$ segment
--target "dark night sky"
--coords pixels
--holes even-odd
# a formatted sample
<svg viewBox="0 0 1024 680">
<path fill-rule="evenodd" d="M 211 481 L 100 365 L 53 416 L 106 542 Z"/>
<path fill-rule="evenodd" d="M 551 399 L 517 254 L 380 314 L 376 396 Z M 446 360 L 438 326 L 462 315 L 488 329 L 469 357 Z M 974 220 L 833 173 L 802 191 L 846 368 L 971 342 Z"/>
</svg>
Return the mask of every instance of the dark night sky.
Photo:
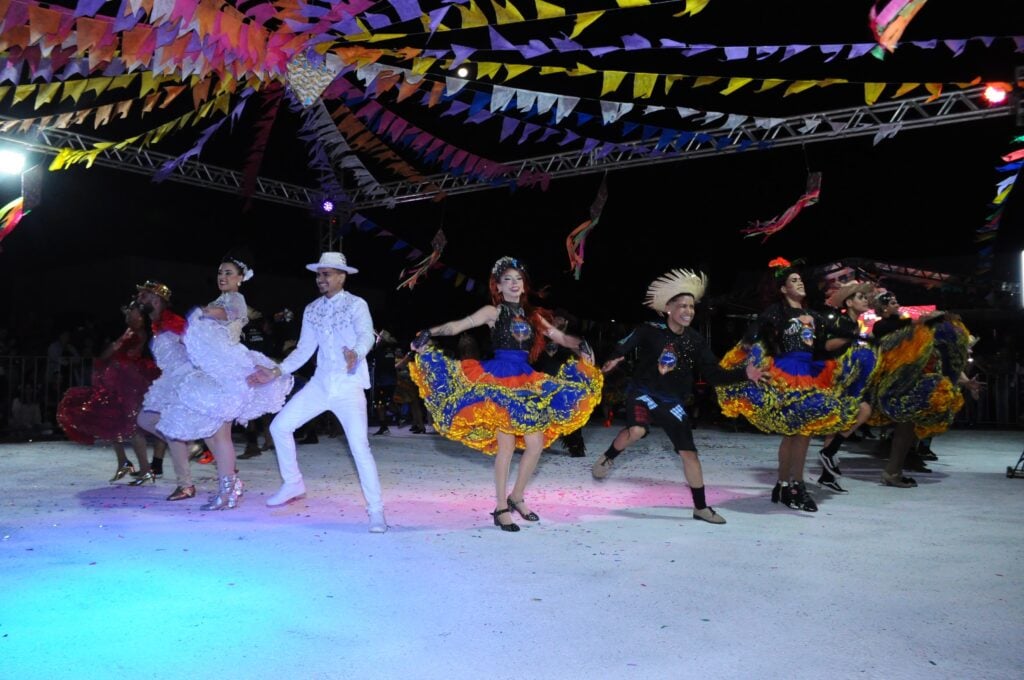
<svg viewBox="0 0 1024 680">
<path fill-rule="evenodd" d="M 944 267 L 946 271 L 971 272 L 975 262 L 974 230 L 984 223 L 997 179 L 994 169 L 1018 130 L 1011 115 L 984 121 L 904 132 L 873 147 L 870 137 L 663 164 L 608 173 L 609 198 L 600 223 L 588 240 L 582 279 L 574 282 L 566 271 L 565 238 L 586 216 L 602 177 L 598 174 L 553 181 L 548 191 L 495 189 L 395 208 L 365 211 L 368 218 L 424 251 L 437 227 L 443 226 L 450 242 L 442 258 L 452 269 L 482 278 L 498 255 L 522 256 L 531 266 L 536 284 L 551 284 L 550 304 L 564 304 L 587 318 L 643 318 L 642 295 L 649 280 L 671 267 L 698 267 L 711 274 L 711 295 L 724 295 L 740 283 L 742 272 L 759 271 L 773 256 L 804 257 L 813 265 L 849 256 Z M 246 212 L 239 197 L 167 182 L 157 186 L 144 177 L 97 167 L 47 174 L 43 202 L 1 246 L 0 283 L 10 292 L 12 280 L 59 276 L 62 267 L 124 255 L 209 263 L 212 272 L 221 253 L 242 242 L 255 252 L 258 272 L 306 277 L 301 265 L 316 259 L 318 226 L 315 216 L 302 210 L 257 202 Z M 678 38 L 722 44 L 869 41 L 864 7 L 817 24 L 814 15 L 788 22 L 783 10 L 821 6 L 814 3 L 758 3 L 742 3 L 760 15 L 758 21 L 735 25 L 721 0 L 715 0 L 693 25 L 707 32 Z M 482 303 L 481 297 L 457 290 L 436 272 L 413 292 L 387 293 L 385 305 L 373 312 L 385 323 L 406 329 L 460 315 Z M 992 52 L 970 49 L 960 61 L 943 57 L 934 69 L 925 69 L 929 55 L 908 48 L 886 64 L 832 65 L 838 69 L 874 69 L 887 81 L 913 76 L 946 80 L 971 70 L 1007 80 L 1015 58 L 1006 47 Z M 997 2 L 991 17 L 967 10 L 961 20 L 948 8 L 929 3 L 907 33 L 909 39 L 1024 33 L 1019 3 Z M 393 240 L 354 231 L 346 237 L 344 251 L 361 271 L 350 287 L 393 291 L 406 254 L 392 251 Z M 312 186 L 292 113 L 278 119 L 262 174 Z M 862 95 L 855 89 L 806 98 L 769 95 L 716 101 L 760 116 L 856 105 Z M 780 214 L 802 194 L 807 168 L 823 172 L 822 199 L 766 243 L 739 235 L 748 222 Z M 1017 279 L 1015 254 L 1024 246 L 1024 189 L 1011 194 L 997 241 L 997 279 Z M 454 125 L 446 120 L 442 127 L 458 145 L 496 152 L 497 127 Z M 242 127 L 203 158 L 212 163 L 239 166 L 249 133 Z M 757 65 L 766 71 L 800 73 L 822 60 L 796 58 L 785 64 Z M 0 184 L 2 196 L 14 195 L 14 185 Z M 712 102 L 693 103 L 714 110 Z"/>
</svg>

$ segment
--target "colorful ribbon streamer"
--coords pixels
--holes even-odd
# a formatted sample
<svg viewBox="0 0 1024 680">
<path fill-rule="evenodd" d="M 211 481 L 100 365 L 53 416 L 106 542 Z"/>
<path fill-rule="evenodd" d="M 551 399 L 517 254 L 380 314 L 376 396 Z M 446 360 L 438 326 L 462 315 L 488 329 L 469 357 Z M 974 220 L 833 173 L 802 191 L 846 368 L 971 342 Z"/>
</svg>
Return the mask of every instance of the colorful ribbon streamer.
<svg viewBox="0 0 1024 680">
<path fill-rule="evenodd" d="M 763 235 L 762 243 L 789 224 L 805 207 L 815 204 L 819 200 L 822 172 L 811 172 L 808 177 L 805 192 L 797 201 L 781 215 L 763 223 L 756 221 L 748 228 L 740 230 L 746 236 Z"/>
</svg>

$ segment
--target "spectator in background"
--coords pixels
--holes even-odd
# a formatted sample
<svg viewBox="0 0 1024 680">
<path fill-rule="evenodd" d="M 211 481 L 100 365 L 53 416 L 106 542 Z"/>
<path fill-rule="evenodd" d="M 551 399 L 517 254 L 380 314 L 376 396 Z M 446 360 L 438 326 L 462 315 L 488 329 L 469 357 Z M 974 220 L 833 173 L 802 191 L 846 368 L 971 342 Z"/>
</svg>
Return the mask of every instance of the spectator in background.
<svg viewBox="0 0 1024 680">
<path fill-rule="evenodd" d="M 397 341 L 386 329 L 382 329 L 376 334 L 376 342 L 371 354 L 373 374 L 373 403 L 378 419 L 379 428 L 373 435 L 385 435 L 390 433 L 389 426 L 390 419 L 388 412 L 392 404 L 397 384 L 396 359 Z"/>
</svg>

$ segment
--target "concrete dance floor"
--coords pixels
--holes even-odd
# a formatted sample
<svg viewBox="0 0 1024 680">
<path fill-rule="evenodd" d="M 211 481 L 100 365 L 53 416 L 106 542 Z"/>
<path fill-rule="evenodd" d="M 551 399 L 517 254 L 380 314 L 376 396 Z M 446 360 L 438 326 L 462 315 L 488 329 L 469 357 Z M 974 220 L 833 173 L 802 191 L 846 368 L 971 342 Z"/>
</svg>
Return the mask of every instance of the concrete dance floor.
<svg viewBox="0 0 1024 680">
<path fill-rule="evenodd" d="M 389 533 L 369 535 L 353 464 L 342 441 L 327 438 L 298 450 L 310 495 L 280 509 L 262 503 L 279 486 L 274 452 L 238 462 L 248 490 L 239 510 L 203 513 L 198 509 L 215 487 L 213 466 L 193 465 L 200 493 L 194 501 L 165 502 L 174 480 L 139 488 L 106 484 L 115 466 L 111 450 L 60 443 L 0 445 L 0 678 L 378 678 L 423 679 L 784 678 L 1020 678 L 1024 667 L 1024 480 L 1005 477 L 1024 447 L 1022 432 L 955 431 L 934 440 L 933 474 L 918 474 L 919 489 L 884 488 L 878 482 L 882 461 L 866 452 L 844 454 L 846 496 L 810 487 L 821 509 L 812 515 L 769 503 L 778 438 L 701 429 L 697 433 L 712 505 L 729 521 L 724 527 L 694 521 L 680 463 L 658 431 L 619 458 L 608 480 L 594 481 L 588 468 L 618 430 L 591 426 L 585 431 L 589 457 L 573 460 L 557 448 L 545 454 L 527 498 L 542 520 L 515 535 L 497 530 L 487 513 L 493 509 L 491 459 L 438 437 L 403 433 L 371 438 L 384 487 Z"/>
</svg>

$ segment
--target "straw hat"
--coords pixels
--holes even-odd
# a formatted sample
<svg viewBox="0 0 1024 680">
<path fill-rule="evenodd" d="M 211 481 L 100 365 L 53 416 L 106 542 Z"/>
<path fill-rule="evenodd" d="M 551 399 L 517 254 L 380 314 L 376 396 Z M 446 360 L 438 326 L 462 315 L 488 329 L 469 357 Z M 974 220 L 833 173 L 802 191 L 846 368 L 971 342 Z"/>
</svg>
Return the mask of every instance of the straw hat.
<svg viewBox="0 0 1024 680">
<path fill-rule="evenodd" d="M 348 266 L 345 256 L 340 252 L 324 252 L 321 256 L 319 262 L 306 265 L 307 270 L 317 272 L 319 269 L 328 268 L 340 270 L 351 274 L 358 273 L 358 269 Z"/>
<path fill-rule="evenodd" d="M 847 299 L 853 296 L 859 292 L 870 298 L 872 292 L 875 288 L 874 284 L 869 282 L 851 281 L 842 285 L 829 294 L 826 301 L 828 305 L 834 308 L 839 309 L 843 308 Z"/>
<path fill-rule="evenodd" d="M 707 283 L 707 276 L 702 273 L 684 269 L 676 269 L 670 271 L 658 278 L 649 285 L 644 303 L 647 306 L 660 313 L 664 313 L 668 302 L 675 297 L 682 294 L 689 294 L 693 296 L 695 303 L 700 301 L 704 293 Z"/>
</svg>

